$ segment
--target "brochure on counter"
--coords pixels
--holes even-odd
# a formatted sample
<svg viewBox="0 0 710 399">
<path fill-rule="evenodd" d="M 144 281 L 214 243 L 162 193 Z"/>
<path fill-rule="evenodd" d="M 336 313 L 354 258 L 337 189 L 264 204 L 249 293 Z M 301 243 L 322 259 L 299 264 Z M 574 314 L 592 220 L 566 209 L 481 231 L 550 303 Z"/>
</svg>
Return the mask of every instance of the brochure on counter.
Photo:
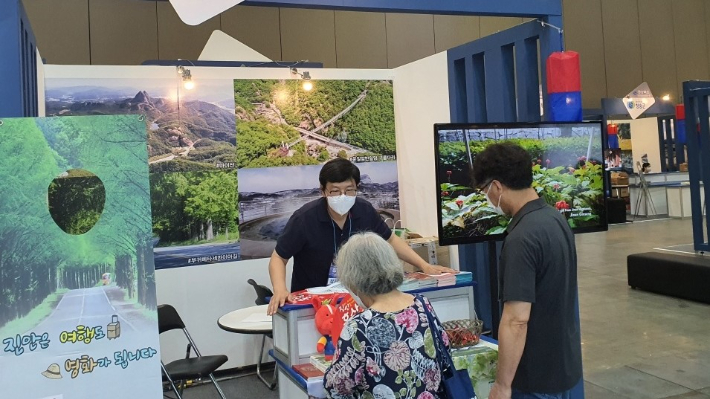
<svg viewBox="0 0 710 399">
<path fill-rule="evenodd" d="M 460 271 L 455 273 L 445 273 L 437 275 L 430 275 L 419 272 L 405 272 L 404 282 L 398 287 L 402 291 L 409 291 L 435 287 L 444 287 L 471 282 L 472 280 L 472 272 Z M 292 293 L 292 299 L 287 303 L 295 305 L 311 304 L 313 298 L 317 296 L 337 294 L 346 294 L 350 292 L 339 282 L 323 287 L 316 287 L 303 290 Z"/>
</svg>

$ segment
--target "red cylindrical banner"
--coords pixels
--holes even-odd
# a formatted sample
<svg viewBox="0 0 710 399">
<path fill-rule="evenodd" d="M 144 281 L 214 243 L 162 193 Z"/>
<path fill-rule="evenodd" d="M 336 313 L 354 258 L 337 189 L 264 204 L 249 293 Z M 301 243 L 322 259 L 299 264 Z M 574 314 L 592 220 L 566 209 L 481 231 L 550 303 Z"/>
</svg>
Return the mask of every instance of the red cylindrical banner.
<svg viewBox="0 0 710 399">
<path fill-rule="evenodd" d="M 547 93 L 551 94 L 554 93 L 581 92 L 581 78 L 579 53 L 572 51 L 551 53 L 546 62 L 547 68 L 546 74 L 547 78 Z"/>
<path fill-rule="evenodd" d="M 680 104 L 676 105 L 676 119 L 679 120 L 684 120 L 685 118 L 685 111 L 684 104 Z"/>
</svg>

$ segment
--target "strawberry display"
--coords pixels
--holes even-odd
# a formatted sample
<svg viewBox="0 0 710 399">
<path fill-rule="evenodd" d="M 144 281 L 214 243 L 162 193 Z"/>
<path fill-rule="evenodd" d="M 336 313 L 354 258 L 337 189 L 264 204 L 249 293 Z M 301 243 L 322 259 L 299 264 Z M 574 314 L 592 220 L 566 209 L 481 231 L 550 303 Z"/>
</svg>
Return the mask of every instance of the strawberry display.
<svg viewBox="0 0 710 399">
<path fill-rule="evenodd" d="M 456 320 L 443 323 L 442 326 L 445 330 L 448 336 L 451 348 L 458 348 L 476 345 L 479 341 L 482 328 L 482 322 L 479 320 Z"/>
</svg>

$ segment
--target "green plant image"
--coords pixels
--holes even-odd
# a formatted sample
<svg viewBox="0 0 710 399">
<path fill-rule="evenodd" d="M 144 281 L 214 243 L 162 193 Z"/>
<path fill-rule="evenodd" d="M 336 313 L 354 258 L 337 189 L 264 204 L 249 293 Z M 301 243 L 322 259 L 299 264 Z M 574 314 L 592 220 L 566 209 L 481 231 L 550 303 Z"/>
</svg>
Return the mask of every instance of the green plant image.
<svg viewBox="0 0 710 399">
<path fill-rule="evenodd" d="M 473 347 L 454 351 L 452 355 L 454 366 L 457 370 L 467 370 L 470 378 L 474 386 L 474 390 L 479 397 L 486 397 L 490 390 L 490 386 L 492 385 L 496 378 L 498 362 L 498 351 L 488 347 Z"/>
<path fill-rule="evenodd" d="M 582 137 L 566 137 L 541 140 L 529 139 L 517 139 L 509 140 L 522 146 L 530 155 L 533 178 L 532 186 L 541 197 L 563 214 L 572 228 L 596 226 L 600 223 L 600 216 L 603 212 L 603 166 L 597 159 L 587 159 L 586 154 L 589 149 L 589 139 Z M 444 237 L 472 237 L 505 233 L 510 217 L 496 214 L 483 193 L 470 187 L 470 165 L 465 143 L 455 141 L 439 143 L 439 171 L 441 214 Z M 495 140 L 486 140 L 469 142 L 473 158 Z M 601 155 L 601 149 L 592 145 L 592 153 Z"/>
<path fill-rule="evenodd" d="M 557 210 L 564 214 L 571 228 L 590 226 L 598 224 L 601 211 L 600 207 L 603 207 L 603 190 L 602 165 L 594 161 L 586 161 L 578 168 L 566 167 L 545 168 L 540 165 L 533 166 L 533 187 L 540 196 L 544 198 L 550 204 L 554 204 Z"/>
<path fill-rule="evenodd" d="M 488 205 L 485 195 L 475 192 L 471 188 L 447 183 L 442 183 L 441 188 L 442 223 L 445 236 L 455 237 L 463 235 L 474 236 L 496 234 L 504 232 L 509 219 L 495 213 L 492 207 Z"/>
</svg>

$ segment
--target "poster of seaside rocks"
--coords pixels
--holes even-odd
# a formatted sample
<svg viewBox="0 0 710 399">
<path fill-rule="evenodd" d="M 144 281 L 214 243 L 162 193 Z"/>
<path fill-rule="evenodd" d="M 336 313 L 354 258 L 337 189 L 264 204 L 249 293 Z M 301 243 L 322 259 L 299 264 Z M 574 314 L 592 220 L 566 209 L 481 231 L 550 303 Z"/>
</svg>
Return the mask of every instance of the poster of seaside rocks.
<svg viewBox="0 0 710 399">
<path fill-rule="evenodd" d="M 99 79 L 46 79 L 46 116 L 135 114 L 143 116 L 148 132 L 147 138 L 150 176 L 150 194 L 152 213 L 152 244 L 154 251 L 156 269 L 178 267 L 240 260 L 237 197 L 236 138 L 232 81 L 201 79 L 192 91 L 184 89 L 176 74 L 176 79 L 103 78 Z"/>
<path fill-rule="evenodd" d="M 399 201 L 395 138 L 395 124 L 392 81 L 367 80 L 316 80 L 311 91 L 304 91 L 299 80 L 234 80 L 234 93 L 237 133 L 237 162 L 240 182 L 239 201 L 241 255 L 243 259 L 265 258 L 270 256 L 282 231 L 293 212 L 305 204 L 320 197 L 318 176 L 323 163 L 336 157 L 349 159 L 357 164 L 362 174 L 358 196 L 370 201 L 384 219 L 399 220 Z"/>
<path fill-rule="evenodd" d="M 4 179 L 0 187 L 0 348 L 0 398 L 60 399 L 101 397 L 112 399 L 161 397 L 160 361 L 152 246 L 145 124 L 135 115 L 54 118 L 27 118 L 3 119 L 0 124 L 0 171 Z"/>
</svg>

